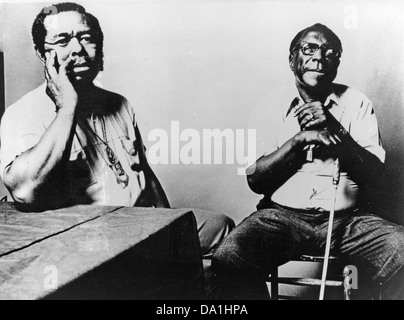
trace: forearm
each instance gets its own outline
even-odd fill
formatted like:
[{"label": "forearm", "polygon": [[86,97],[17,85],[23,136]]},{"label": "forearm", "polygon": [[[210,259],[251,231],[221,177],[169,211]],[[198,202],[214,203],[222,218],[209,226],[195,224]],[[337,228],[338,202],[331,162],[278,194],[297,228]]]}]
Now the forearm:
[{"label": "forearm", "polygon": [[74,114],[71,112],[66,112],[61,109],[49,127],[35,146],[19,155],[5,170],[4,175],[4,182],[13,197],[17,202],[26,203],[34,203],[40,198],[44,196],[40,193],[52,182],[52,174],[60,167],[67,148],[71,141],[74,123]]},{"label": "forearm", "polygon": [[304,158],[303,150],[304,144],[299,133],[289,140],[276,151],[266,156],[259,158],[256,163],[247,169],[247,178],[250,189],[256,193],[261,194],[271,194],[291,176],[296,172],[297,168],[301,165]]},{"label": "forearm", "polygon": [[327,128],[335,138],[336,143],[333,146],[333,148],[339,158],[343,170],[347,172],[356,183],[361,187],[369,189],[374,189],[379,183],[384,170],[384,164],[379,159],[379,158],[358,144],[339,122],[327,111]]}]

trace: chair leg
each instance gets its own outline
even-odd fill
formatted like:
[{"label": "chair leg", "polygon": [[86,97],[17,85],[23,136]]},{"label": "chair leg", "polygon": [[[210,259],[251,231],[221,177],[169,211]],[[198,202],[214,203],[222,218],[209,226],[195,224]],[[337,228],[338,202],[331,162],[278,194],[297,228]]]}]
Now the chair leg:
[{"label": "chair leg", "polygon": [[279,299],[279,295],[278,286],[279,285],[278,278],[278,267],[274,267],[271,272],[271,300],[277,300]]}]

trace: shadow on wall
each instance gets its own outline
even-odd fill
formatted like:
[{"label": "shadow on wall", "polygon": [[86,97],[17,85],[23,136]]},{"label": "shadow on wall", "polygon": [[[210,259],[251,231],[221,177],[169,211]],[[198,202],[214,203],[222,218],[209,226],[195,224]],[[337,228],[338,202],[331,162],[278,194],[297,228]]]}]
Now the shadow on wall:
[{"label": "shadow on wall", "polygon": [[404,201],[403,196],[404,192],[403,173],[404,162],[402,158],[392,150],[387,150],[387,154],[386,159],[386,171],[384,176],[380,183],[380,188],[378,193],[368,196],[368,202],[371,210],[385,218],[394,222],[404,225]]},{"label": "shadow on wall", "polygon": [[[404,176],[403,172],[404,164],[404,147],[403,143],[404,131],[404,110],[403,106],[404,98],[404,80],[401,76],[396,78],[394,88],[388,81],[387,75],[384,81],[369,81],[365,89],[373,103],[378,119],[383,146],[386,151],[385,170],[385,174],[380,180],[379,190],[376,194],[368,195],[369,203],[374,211],[389,220],[404,225]],[[395,66],[387,66],[386,74],[393,74]],[[378,75],[380,71],[370,69],[370,73]],[[404,63],[404,59],[399,60]]]}]

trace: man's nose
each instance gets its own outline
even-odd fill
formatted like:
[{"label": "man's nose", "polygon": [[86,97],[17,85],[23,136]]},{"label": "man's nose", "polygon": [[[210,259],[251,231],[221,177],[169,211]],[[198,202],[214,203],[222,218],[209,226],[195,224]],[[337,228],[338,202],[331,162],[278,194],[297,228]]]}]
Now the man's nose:
[{"label": "man's nose", "polygon": [[70,40],[69,47],[69,48],[73,55],[75,54],[79,54],[83,49],[83,47],[79,41],[76,37],[74,37]]},{"label": "man's nose", "polygon": [[321,60],[325,59],[325,54],[323,50],[321,49],[323,48],[320,48],[313,54],[312,59],[315,60]]}]

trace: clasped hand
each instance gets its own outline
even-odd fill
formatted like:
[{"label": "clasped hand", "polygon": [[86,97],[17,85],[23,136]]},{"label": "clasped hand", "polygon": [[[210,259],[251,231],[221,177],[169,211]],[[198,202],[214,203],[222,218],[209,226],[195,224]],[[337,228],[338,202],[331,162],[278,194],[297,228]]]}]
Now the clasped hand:
[{"label": "clasped hand", "polygon": [[313,101],[305,104],[293,111],[295,117],[297,117],[301,130],[302,130],[300,134],[306,144],[321,144],[326,146],[335,145],[341,142],[341,137],[338,136],[338,130],[341,125],[332,115],[320,101]]}]

